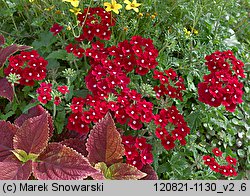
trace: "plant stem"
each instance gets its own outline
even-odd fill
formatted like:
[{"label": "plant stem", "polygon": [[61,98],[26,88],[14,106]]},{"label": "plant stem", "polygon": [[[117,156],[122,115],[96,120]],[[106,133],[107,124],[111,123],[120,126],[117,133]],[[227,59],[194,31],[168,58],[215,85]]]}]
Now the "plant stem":
[{"label": "plant stem", "polygon": [[56,104],[53,104],[53,118],[55,118],[56,114]]}]

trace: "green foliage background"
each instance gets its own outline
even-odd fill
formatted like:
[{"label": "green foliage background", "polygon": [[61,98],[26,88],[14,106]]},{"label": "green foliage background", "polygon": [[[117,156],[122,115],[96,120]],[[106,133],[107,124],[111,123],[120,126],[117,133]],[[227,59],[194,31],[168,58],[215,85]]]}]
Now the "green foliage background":
[{"label": "green foliage background", "polygon": [[[224,179],[219,175],[214,173],[203,164],[202,155],[211,154],[212,147],[218,147],[226,154],[237,158],[239,162],[237,166],[239,174],[235,179],[250,179],[250,81],[250,2],[246,0],[153,0],[137,1],[143,4],[139,9],[143,16],[138,16],[136,12],[123,10],[117,18],[117,24],[113,29],[113,35],[107,45],[112,45],[129,38],[136,34],[153,39],[156,47],[159,51],[158,63],[160,71],[172,67],[184,78],[187,89],[184,94],[184,102],[175,101],[177,107],[183,114],[191,129],[191,133],[188,137],[186,146],[180,146],[171,151],[165,151],[156,137],[150,140],[153,146],[154,160],[153,166],[157,172],[160,179]],[[14,43],[32,45],[45,58],[49,61],[49,80],[66,82],[61,73],[64,69],[70,67],[74,70],[78,70],[78,74],[84,76],[88,68],[87,61],[80,62],[73,56],[64,52],[64,47],[74,39],[71,29],[58,37],[53,36],[49,31],[50,27],[56,22],[66,27],[71,25],[76,35],[78,31],[75,15],[69,12],[70,4],[63,3],[59,0],[36,0],[32,3],[27,0],[0,0],[0,33],[6,37],[7,45]],[[236,57],[244,62],[246,78],[242,80],[244,87],[243,103],[239,105],[234,113],[230,113],[222,107],[212,108],[198,101],[197,86],[204,74],[208,72],[204,63],[204,57],[217,50],[229,50],[233,51]],[[20,103],[12,103],[0,98],[0,119],[10,120],[34,105],[28,103],[35,94],[30,87],[16,90],[19,95]],[[75,95],[85,95],[83,77],[75,77],[67,81],[75,92],[67,97],[67,102]],[[58,107],[54,122],[58,133],[63,132],[63,123],[65,124],[66,113],[63,107]],[[132,78],[132,86],[139,91],[142,91],[141,86],[146,86],[151,77],[146,78]],[[91,6],[103,5],[103,0],[95,1],[81,1],[80,7],[85,8],[91,4]],[[149,85],[146,89],[146,93],[153,94]],[[154,127],[149,126],[148,131],[153,133]],[[184,28],[190,31],[190,36],[184,32]],[[52,110],[52,106],[48,104],[47,109]],[[198,31],[198,35],[194,33],[194,29]]]}]

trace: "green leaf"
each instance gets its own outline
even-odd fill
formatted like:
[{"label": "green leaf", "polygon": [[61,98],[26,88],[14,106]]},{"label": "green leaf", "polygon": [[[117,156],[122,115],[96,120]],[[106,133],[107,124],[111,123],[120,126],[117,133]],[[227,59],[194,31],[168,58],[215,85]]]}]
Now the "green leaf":
[{"label": "green leaf", "polygon": [[14,155],[15,155],[17,159],[24,163],[28,162],[30,160],[34,161],[36,160],[38,156],[37,154],[32,154],[34,153],[27,154],[24,150],[18,149],[16,149],[12,151]]},{"label": "green leaf", "polygon": [[237,153],[239,156],[240,157],[242,158],[245,157],[245,153],[243,149],[239,149],[238,148]]},{"label": "green leaf", "polygon": [[160,164],[157,170],[157,173],[166,173],[167,172],[168,173],[172,171],[171,166],[171,164],[167,162],[163,163],[161,166]]},{"label": "green leaf", "polygon": [[46,60],[50,59],[54,59],[67,60],[67,56],[68,54],[66,50],[60,49],[61,50],[54,51],[47,56],[46,59]]},{"label": "green leaf", "polygon": [[22,110],[23,113],[27,114],[28,110],[40,104],[41,103],[37,101],[33,103],[31,103],[25,106]]},{"label": "green leaf", "polygon": [[106,164],[104,162],[100,162],[96,164],[95,165],[95,169],[100,170],[102,174],[103,174],[106,179],[110,179],[111,177],[111,175]]},{"label": "green leaf", "polygon": [[54,124],[55,122],[55,126],[58,134],[62,133],[62,132],[64,125],[66,113],[64,109],[63,111],[61,111],[57,112],[56,118]]},{"label": "green leaf", "polygon": [[198,110],[195,111],[187,116],[187,119],[186,119],[189,125],[190,129],[194,131],[198,129],[197,128],[201,125],[202,121],[201,120],[203,116],[203,113]]},{"label": "green leaf", "polygon": [[9,112],[5,114],[1,114],[0,117],[1,120],[6,120],[10,117],[16,113],[13,111],[9,111]]},{"label": "green leaf", "polygon": [[34,41],[32,44],[32,47],[33,45],[35,49],[38,49],[44,46],[48,47],[49,46],[55,42],[56,40],[51,32],[47,31],[44,31],[46,32],[42,32],[39,36],[39,39]]},{"label": "green leaf", "polygon": [[48,59],[48,63],[47,68],[49,70],[58,69],[60,66],[59,62],[55,59]]},{"label": "green leaf", "polygon": [[71,91],[69,93],[65,95],[65,99],[67,102],[71,100],[73,96],[74,85],[73,85],[69,87],[69,91]]},{"label": "green leaf", "polygon": [[74,92],[74,96],[79,97],[86,97],[89,93],[89,91],[87,90],[75,90]]},{"label": "green leaf", "polygon": [[191,90],[196,91],[196,88],[193,82],[194,78],[193,80],[193,74],[194,73],[190,72],[187,77],[188,88]]}]

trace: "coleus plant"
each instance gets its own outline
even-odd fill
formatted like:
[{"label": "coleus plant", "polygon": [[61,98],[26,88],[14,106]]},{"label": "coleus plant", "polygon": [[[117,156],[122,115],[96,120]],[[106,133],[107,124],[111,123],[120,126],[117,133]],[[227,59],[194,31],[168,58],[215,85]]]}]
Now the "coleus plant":
[{"label": "coleus plant", "polygon": [[[0,168],[0,180],[26,180],[30,178],[32,174],[36,179],[45,180],[69,180],[84,179],[90,176],[94,179],[157,179],[157,176],[150,165],[146,165],[141,171],[131,165],[122,162],[124,154],[124,148],[121,142],[121,138],[120,134],[116,129],[113,119],[109,113],[99,122],[92,129],[87,140],[83,140],[75,138],[65,140],[61,142],[49,142],[52,136],[53,130],[53,125],[52,118],[47,111],[40,106],[37,106],[29,110],[28,114],[23,114],[15,120],[14,124],[4,121],[0,121]],[[87,141],[85,146],[84,141]],[[76,144],[78,140],[79,145]]]},{"label": "coleus plant", "polygon": [[30,110],[29,114],[22,114],[12,125],[10,122],[0,121],[1,128],[0,133],[1,138],[0,141],[0,168],[1,166],[0,177],[1,180],[28,180],[32,173],[35,178],[43,180],[47,180],[51,179],[58,180],[62,179],[67,180],[73,180],[86,178],[98,171],[92,167],[87,159],[79,153],[72,149],[62,144],[53,142],[49,143],[48,142],[52,135],[53,128],[52,123],[52,119],[48,112],[44,110],[41,106],[38,106]]}]

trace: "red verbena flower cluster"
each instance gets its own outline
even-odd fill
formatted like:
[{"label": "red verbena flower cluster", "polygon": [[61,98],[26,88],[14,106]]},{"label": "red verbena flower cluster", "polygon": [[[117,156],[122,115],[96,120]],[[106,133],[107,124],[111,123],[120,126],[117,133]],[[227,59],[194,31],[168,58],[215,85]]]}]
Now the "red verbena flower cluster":
[{"label": "red verbena flower cluster", "polygon": [[153,161],[153,156],[151,150],[152,150],[152,146],[151,145],[147,143],[146,138],[142,137],[124,136],[122,136],[122,143],[124,144],[125,148],[126,162],[136,167],[140,170],[144,165],[151,164]]},{"label": "red verbena flower cluster", "polygon": [[159,98],[165,95],[168,95],[169,97],[178,99],[182,101],[183,101],[182,94],[182,92],[181,91],[186,89],[184,83],[184,79],[180,76],[179,78],[176,72],[172,69],[171,68],[167,70],[166,70],[163,72],[156,70],[154,70],[154,74],[153,78],[159,80],[160,82],[160,86],[156,86],[155,85],[154,90],[156,93],[156,98],[160,99]]},{"label": "red verbena flower cluster", "polygon": [[110,27],[114,26],[115,25],[115,21],[112,17],[111,13],[104,10],[106,9],[100,7],[96,7],[94,8],[85,8],[82,14],[78,14],[78,18],[79,24],[82,28],[83,34],[80,35],[76,40],[80,42],[87,39],[88,41],[92,41],[94,37],[97,37],[102,40],[109,40],[111,35],[111,32]]},{"label": "red verbena flower cluster", "polygon": [[86,49],[86,56],[91,57],[95,62],[91,61],[91,66],[96,63],[107,68],[112,71],[116,74],[115,70],[121,72],[126,73],[126,74],[135,70],[135,74],[143,75],[147,74],[150,69],[154,69],[158,64],[156,60],[158,53],[157,49],[155,48],[151,39],[142,38],[141,36],[133,36],[130,41],[126,40],[122,42],[118,43],[118,46],[112,46],[104,49],[104,44],[99,42],[93,43],[91,48]]},{"label": "red verbena flower cluster", "polygon": [[[129,89],[128,86],[130,79],[126,74],[134,70],[140,74],[145,74],[157,65],[156,58],[158,54],[157,50],[153,46],[152,40],[143,38],[138,36],[133,36],[130,42],[126,40],[118,44],[118,47],[113,46],[105,48],[103,43],[99,42],[92,43],[92,48],[86,49],[85,53],[90,59],[91,67],[85,79],[88,90],[93,94],[87,98],[95,99],[95,103],[91,105],[87,104],[85,99],[78,103],[81,105],[75,105],[75,101],[72,101],[71,108],[73,113],[69,118],[68,125],[68,129],[77,131],[81,133],[90,130],[85,126],[90,124],[90,122],[96,122],[106,114],[107,110],[110,110],[118,123],[123,124],[127,123],[132,129],[137,130],[141,129],[143,127],[143,123],[149,123],[153,118],[153,104],[143,99],[141,94],[134,90]],[[94,118],[91,110],[90,114],[90,119],[86,120],[85,118],[86,114],[90,109],[96,112]],[[107,108],[99,113],[99,108],[103,108],[103,107]],[[109,99],[110,96],[114,96],[114,100]],[[83,129],[79,127],[79,126],[86,127]],[[80,118],[85,120],[75,120]],[[74,119],[76,114],[78,116]]]},{"label": "red verbena flower cluster", "polygon": [[72,111],[68,119],[67,129],[72,130],[79,132],[80,134],[88,132],[91,122],[95,123],[99,121],[99,119],[103,118],[109,110],[114,117],[117,123],[123,124],[127,123],[132,129],[137,130],[141,129],[143,125],[142,123],[146,123],[150,122],[153,118],[153,112],[152,114],[153,104],[148,102],[141,98],[141,95],[134,90],[128,90],[127,92],[123,92],[117,95],[117,101],[109,100],[107,96],[91,95],[89,94],[86,98],[76,97],[73,98],[70,107]]},{"label": "red verbena flower cluster", "polygon": [[33,86],[35,83],[35,81],[39,81],[43,80],[46,76],[46,67],[48,63],[44,58],[40,56],[36,50],[31,50],[33,51],[24,51],[17,55],[12,56],[8,59],[9,61],[8,67],[4,69],[4,72],[7,77],[10,73],[12,73],[20,76],[19,84],[23,85],[28,86]]},{"label": "red verbena flower cluster", "polygon": [[[219,173],[225,176],[237,176],[237,173],[234,167],[232,166],[236,166],[237,162],[238,161],[234,158],[230,156],[226,156],[225,161],[226,159],[227,165],[221,165],[217,162],[215,158],[208,155],[204,155],[203,158],[204,164],[209,166],[211,170],[217,173]],[[212,151],[215,156],[218,157],[222,157],[222,153],[218,148],[214,148]]]},{"label": "red verbena flower cluster", "polygon": [[40,85],[40,86],[36,91],[38,94],[38,101],[43,104],[47,104],[47,102],[53,100],[53,101],[55,105],[59,105],[61,102],[62,97],[68,93],[69,93],[68,87],[64,85],[60,86],[57,87],[57,90],[53,89],[53,87],[51,83],[42,82]]},{"label": "red verbena flower cluster", "polygon": [[90,126],[91,122],[95,123],[99,121],[99,119],[103,118],[107,112],[109,108],[108,107],[108,103],[105,101],[89,94],[86,98],[79,97],[75,97],[73,98],[70,106],[72,113],[69,117],[68,120],[67,129],[75,131],[81,134],[86,133],[88,133],[90,129],[89,124]]},{"label": "red verbena flower cluster", "polygon": [[155,117],[154,121],[157,126],[155,134],[160,139],[163,146],[166,150],[170,150],[174,148],[175,146],[175,141],[178,140],[182,144],[180,145],[185,145],[186,143],[185,137],[190,133],[190,128],[188,127],[186,122],[175,106],[172,106],[167,109],[162,109]]},{"label": "red verbena flower cluster", "polygon": [[239,81],[238,77],[244,78],[245,76],[243,72],[243,66],[244,66],[243,62],[237,59],[230,50],[222,52],[217,51],[205,57],[208,68],[211,73],[204,76],[204,82],[199,83],[198,86],[199,101],[200,101],[211,106],[217,107],[221,105],[225,106],[226,110],[233,112],[235,109],[237,104],[242,103],[243,88],[243,84]]}]

